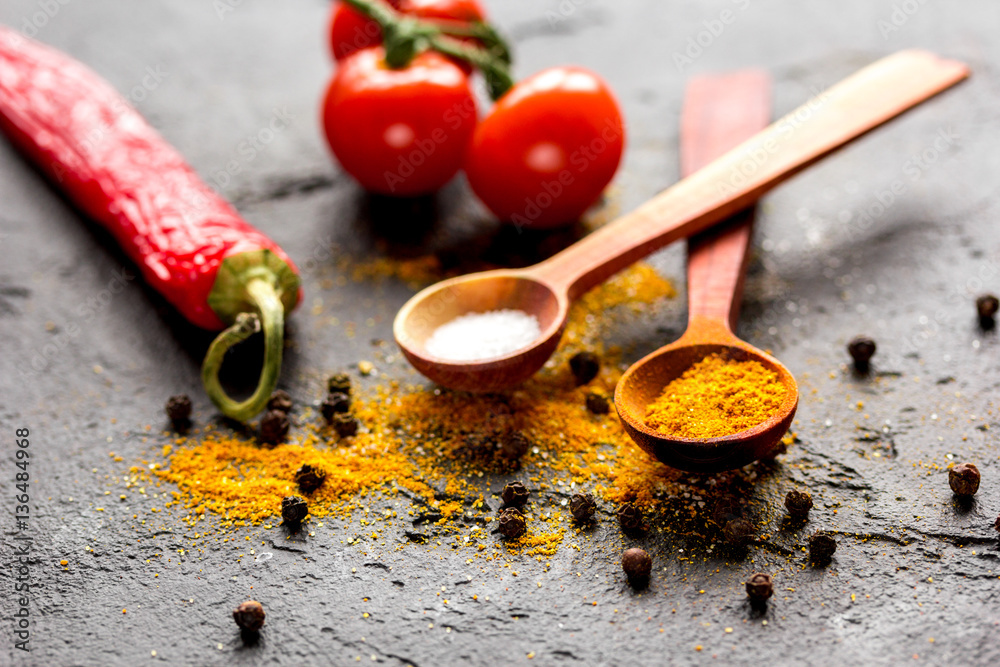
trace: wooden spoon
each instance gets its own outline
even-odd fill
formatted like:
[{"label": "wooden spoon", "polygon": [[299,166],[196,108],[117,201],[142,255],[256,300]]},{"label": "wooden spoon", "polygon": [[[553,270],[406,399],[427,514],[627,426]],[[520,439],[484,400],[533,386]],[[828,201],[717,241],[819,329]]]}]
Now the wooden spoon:
[{"label": "wooden spoon", "polygon": [[[418,293],[400,309],[394,323],[394,336],[409,361],[421,373],[443,386],[467,391],[495,391],[517,385],[539,370],[558,345],[571,302],[615,273],[674,240],[693,235],[745,209],[773,187],[852,140],[969,76],[966,65],[920,50],[904,50],[880,60],[844,80],[705,167],[671,187],[632,212],[603,227],[545,261],[527,269],[487,271],[443,281]],[[500,309],[521,310],[537,317],[542,334],[531,345],[499,358],[457,362],[435,357],[427,352],[424,344],[438,327],[461,315]]]},{"label": "wooden spoon", "polygon": [[[734,336],[754,216],[752,208],[689,240],[688,256],[689,325],[679,340],[658,350],[631,366],[617,384],[615,403],[625,430],[643,449],[670,466],[688,471],[709,472],[740,467],[769,453],[785,434],[797,408],[798,394],[795,378],[779,361]],[[690,439],[668,436],[646,425],[647,406],[661,394],[665,386],[703,358],[714,353],[738,360],[754,359],[775,372],[785,387],[785,397],[777,413],[749,430],[727,436],[705,439]],[[681,158],[683,175],[691,174],[768,123],[770,115],[770,86],[767,74],[750,70],[727,75],[695,78],[689,83],[681,119]]]}]

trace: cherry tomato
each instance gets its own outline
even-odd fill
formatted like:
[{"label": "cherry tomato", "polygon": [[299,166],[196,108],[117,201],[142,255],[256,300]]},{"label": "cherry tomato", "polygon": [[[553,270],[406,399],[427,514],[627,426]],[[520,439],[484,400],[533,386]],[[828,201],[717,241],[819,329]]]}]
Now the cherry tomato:
[{"label": "cherry tomato", "polygon": [[465,168],[471,188],[488,208],[502,220],[533,228],[550,228],[575,221],[597,200],[616,172],[624,149],[625,135],[622,114],[610,88],[595,74],[579,67],[558,67],[542,71],[518,83],[499,100],[492,111],[477,127]]},{"label": "cherry tomato", "polygon": [[433,192],[448,182],[462,166],[477,122],[476,102],[465,73],[449,59],[433,51],[421,53],[406,68],[395,70],[384,65],[384,48],[377,47],[360,51],[341,62],[327,91],[323,107],[324,130],[332,150],[344,169],[369,191],[398,196],[411,196]]},{"label": "cherry tomato", "polygon": [[[334,2],[329,27],[331,50],[336,60],[340,61],[358,50],[382,44],[382,34],[378,24],[343,2]],[[402,13],[425,19],[442,19],[471,22],[486,20],[485,11],[477,0],[394,0],[389,3]]]},{"label": "cherry tomato", "polygon": [[377,22],[368,18],[344,2],[334,2],[329,27],[329,31],[331,51],[337,61],[342,60],[356,51],[382,44],[382,37],[381,30]]},{"label": "cherry tomato", "polygon": [[424,19],[444,19],[471,22],[486,22],[486,12],[480,3],[476,0],[399,0],[399,11]]}]

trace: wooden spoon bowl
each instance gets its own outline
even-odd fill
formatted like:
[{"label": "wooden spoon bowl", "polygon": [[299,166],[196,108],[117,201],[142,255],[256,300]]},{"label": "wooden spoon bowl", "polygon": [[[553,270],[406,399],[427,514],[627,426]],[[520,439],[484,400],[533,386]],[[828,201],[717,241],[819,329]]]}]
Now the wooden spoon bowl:
[{"label": "wooden spoon bowl", "polygon": [[[443,281],[421,291],[400,310],[394,322],[394,335],[408,360],[421,373],[438,384],[457,390],[484,392],[496,391],[521,383],[542,367],[558,345],[570,306],[566,295],[525,270],[496,270]],[[503,309],[519,310],[536,316],[542,333],[533,344],[502,357],[495,357],[483,362],[451,361],[435,357],[426,351],[426,342],[438,327],[462,315]]]},{"label": "wooden spoon bowl", "polygon": [[[691,472],[713,472],[740,467],[771,454],[791,425],[798,403],[798,391],[796,381],[788,369],[775,358],[737,338],[724,327],[707,319],[693,321],[682,338],[652,353],[634,364],[621,378],[615,391],[615,404],[623,426],[630,437],[645,451],[667,465]],[[662,394],[665,386],[682,375],[689,368],[711,354],[718,354],[737,361],[755,360],[777,374],[786,391],[780,407],[770,418],[745,431],[714,438],[692,439],[667,436],[645,424],[648,407]]]}]

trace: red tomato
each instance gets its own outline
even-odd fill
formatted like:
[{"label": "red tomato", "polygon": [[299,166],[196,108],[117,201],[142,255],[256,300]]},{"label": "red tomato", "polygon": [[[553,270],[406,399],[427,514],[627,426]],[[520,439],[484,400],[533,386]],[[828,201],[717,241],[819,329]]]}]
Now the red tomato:
[{"label": "red tomato", "polygon": [[558,67],[545,70],[518,83],[499,100],[493,110],[477,127],[466,165],[468,180],[474,192],[493,213],[503,220],[534,228],[550,228],[575,221],[598,199],[618,169],[625,143],[624,123],[620,109],[610,89],[596,74],[578,67]]},{"label": "red tomato", "polygon": [[476,0],[399,0],[399,11],[424,19],[446,19],[471,22],[486,22],[486,12],[480,3]]},{"label": "red tomato", "polygon": [[[343,2],[334,2],[329,28],[331,52],[338,61],[361,49],[382,44],[382,34],[378,24]],[[477,0],[394,0],[389,3],[397,8],[400,12],[424,19],[448,19],[458,21],[485,21],[485,11]]]},{"label": "red tomato", "polygon": [[383,42],[381,30],[377,22],[365,16],[345,3],[341,2],[334,2],[329,26],[330,44],[332,53],[338,61],[361,49],[379,45]]},{"label": "red tomato", "polygon": [[324,130],[332,150],[344,169],[370,191],[389,195],[410,196],[433,192],[448,182],[462,166],[477,122],[476,103],[465,73],[449,59],[435,52],[425,52],[417,56],[406,68],[395,70],[384,65],[384,49],[378,47],[360,51],[341,62],[326,94],[323,109]]}]

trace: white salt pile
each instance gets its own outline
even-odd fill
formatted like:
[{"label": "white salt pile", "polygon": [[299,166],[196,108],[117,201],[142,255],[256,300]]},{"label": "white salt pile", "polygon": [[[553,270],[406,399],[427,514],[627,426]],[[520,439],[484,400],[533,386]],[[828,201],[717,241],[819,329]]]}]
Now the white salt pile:
[{"label": "white salt pile", "polygon": [[452,361],[479,361],[500,357],[528,346],[540,337],[541,332],[537,317],[519,310],[505,309],[487,312],[462,315],[437,328],[426,342],[425,347],[428,353],[441,359]]}]

